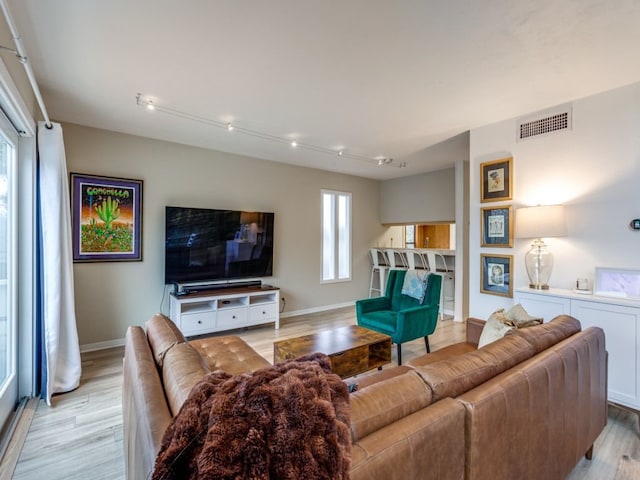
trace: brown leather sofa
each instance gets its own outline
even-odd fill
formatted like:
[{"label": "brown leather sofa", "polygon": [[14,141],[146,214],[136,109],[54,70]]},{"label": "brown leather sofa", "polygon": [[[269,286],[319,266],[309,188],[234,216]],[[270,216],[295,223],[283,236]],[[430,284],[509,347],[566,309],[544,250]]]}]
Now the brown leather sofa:
[{"label": "brown leather sofa", "polygon": [[[594,327],[581,332],[579,322],[571,317],[561,316],[546,324],[516,331],[481,349],[476,348],[483,322],[469,318],[466,341],[416,359],[407,366],[390,368],[359,379],[360,388],[351,395],[352,480],[377,479],[563,479],[590,449],[606,422],[606,355],[603,331]],[[164,431],[193,386],[206,372],[219,369],[238,374],[270,365],[238,337],[229,336],[187,341],[171,321],[162,315],[156,315],[146,323],[146,332],[140,327],[130,327],[126,336],[123,394],[124,442],[127,479],[149,479]]]}]

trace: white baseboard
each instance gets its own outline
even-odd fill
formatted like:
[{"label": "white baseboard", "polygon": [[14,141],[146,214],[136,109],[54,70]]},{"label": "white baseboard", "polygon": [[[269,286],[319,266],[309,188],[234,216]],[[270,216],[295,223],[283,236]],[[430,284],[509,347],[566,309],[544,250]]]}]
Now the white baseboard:
[{"label": "white baseboard", "polygon": [[327,305],[306,309],[291,311],[283,312],[280,314],[280,318],[286,318],[295,316],[299,315],[308,314],[318,313],[330,310],[353,306],[355,305],[355,301],[352,301],[339,304]]},{"label": "white baseboard", "polygon": [[119,339],[80,345],[80,353],[102,350],[116,347],[120,347],[125,345],[125,340],[126,339],[123,338]]}]

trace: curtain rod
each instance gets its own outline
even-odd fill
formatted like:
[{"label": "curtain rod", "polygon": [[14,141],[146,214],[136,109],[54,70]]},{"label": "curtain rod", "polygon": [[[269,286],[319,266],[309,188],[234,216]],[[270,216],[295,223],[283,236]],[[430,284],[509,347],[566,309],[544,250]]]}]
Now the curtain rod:
[{"label": "curtain rod", "polygon": [[46,128],[51,129],[52,125],[50,119],[34,74],[25,52],[25,50],[8,6],[5,0],[0,0],[0,5],[16,46],[16,55],[19,61],[23,64],[32,89],[45,121]]}]

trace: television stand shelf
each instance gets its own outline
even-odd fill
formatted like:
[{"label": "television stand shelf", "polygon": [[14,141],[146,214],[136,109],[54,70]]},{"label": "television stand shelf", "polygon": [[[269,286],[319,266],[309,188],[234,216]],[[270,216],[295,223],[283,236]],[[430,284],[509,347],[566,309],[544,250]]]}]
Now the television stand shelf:
[{"label": "television stand shelf", "polygon": [[170,297],[170,317],[186,337],[275,322],[275,329],[279,329],[279,288],[263,285],[201,291],[179,295],[172,293]]}]

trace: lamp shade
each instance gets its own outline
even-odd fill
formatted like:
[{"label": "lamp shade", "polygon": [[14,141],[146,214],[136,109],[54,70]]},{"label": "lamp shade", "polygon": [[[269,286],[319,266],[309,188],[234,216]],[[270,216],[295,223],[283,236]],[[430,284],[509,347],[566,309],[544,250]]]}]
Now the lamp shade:
[{"label": "lamp shade", "polygon": [[516,210],[515,225],[515,235],[519,238],[532,238],[557,237],[566,235],[564,207],[561,205],[551,205],[547,206],[537,206],[520,208]]}]

